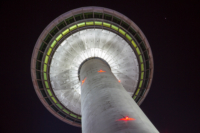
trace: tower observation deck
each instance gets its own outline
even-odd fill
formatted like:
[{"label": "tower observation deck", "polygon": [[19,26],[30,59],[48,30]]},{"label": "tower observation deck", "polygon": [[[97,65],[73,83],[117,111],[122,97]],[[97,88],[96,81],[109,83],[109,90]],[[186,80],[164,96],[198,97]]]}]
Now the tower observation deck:
[{"label": "tower observation deck", "polygon": [[39,37],[34,48],[31,61],[31,74],[34,87],[37,94],[40,100],[47,109],[55,116],[61,120],[73,126],[82,127],[83,133],[113,133],[117,132],[146,133],[159,133],[139,107],[147,95],[151,85],[153,74],[153,58],[150,46],[145,36],[136,24],[122,14],[110,9],[99,7],[83,7],[66,12],[51,22],[44,30]]}]

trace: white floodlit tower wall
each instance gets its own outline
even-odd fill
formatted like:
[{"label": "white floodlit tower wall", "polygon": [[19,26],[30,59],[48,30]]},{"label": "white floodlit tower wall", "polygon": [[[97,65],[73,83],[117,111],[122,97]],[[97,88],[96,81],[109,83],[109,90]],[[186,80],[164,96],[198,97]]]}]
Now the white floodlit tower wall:
[{"label": "white floodlit tower wall", "polygon": [[[116,11],[107,8],[97,7],[85,7],[81,8],[75,9],[61,15],[50,23],[43,31],[36,42],[33,52],[31,62],[31,74],[34,87],[37,94],[40,100],[47,109],[57,118],[73,126],[82,127],[84,132],[92,129],[87,125],[101,123],[103,129],[99,129],[99,127],[95,127],[95,131],[98,132],[103,131],[114,132],[120,128],[130,127],[139,131],[149,131],[157,133],[157,131],[138,106],[142,103],[149,91],[152,81],[154,68],[153,63],[153,58],[150,46],[146,37],[136,24],[124,15]],[[85,80],[85,84],[82,85],[83,71],[84,66],[94,59],[97,60],[97,64],[102,61],[99,66],[105,67],[107,73],[101,73],[102,75],[107,74],[113,78],[105,79],[103,78],[99,81],[92,81],[104,86],[97,90],[108,91],[113,92],[106,94],[102,93],[101,95],[91,92],[94,98],[107,97],[107,95],[111,95],[110,99],[103,99],[104,101],[98,102],[97,99],[91,99],[93,106],[84,102],[82,98],[85,94],[84,90],[91,89],[89,88],[84,89],[84,85],[87,86],[89,79]],[[105,111],[101,114],[97,115],[90,115],[93,114],[97,114],[99,110],[94,111],[94,108],[100,104],[104,104],[107,100],[113,103],[111,110]],[[120,118],[120,114],[125,115],[136,120],[129,121],[125,124],[120,125],[119,121],[115,121]],[[117,129],[106,129],[107,124],[115,125]],[[133,128],[130,126],[135,122],[138,128]],[[114,119],[111,123],[106,123],[108,119]],[[100,87],[97,86],[92,88],[95,90]],[[118,105],[120,105],[123,104],[120,111]],[[99,119],[101,116],[105,118],[105,123],[103,123],[104,118]],[[116,85],[115,92],[112,85]],[[102,82],[107,80],[105,86]],[[108,85],[108,81],[110,81],[111,85]],[[125,105],[124,100],[128,100]],[[85,107],[89,111],[84,111]],[[93,118],[98,120],[92,120],[88,120]],[[86,102],[89,98],[85,97]],[[106,104],[104,108],[108,108]],[[137,123],[141,122],[141,126]],[[144,130],[140,128],[144,126]],[[92,114],[87,113],[92,111]],[[112,110],[113,108],[113,112],[108,112]],[[122,118],[127,116],[121,116]],[[92,107],[90,111],[90,106]]]},{"label": "white floodlit tower wall", "polygon": [[[85,62],[82,67],[80,73],[80,79],[84,82],[81,87],[81,99],[82,107],[81,105],[82,115],[82,132],[85,133],[158,133],[157,129],[153,125],[145,115],[143,112],[127,92],[122,85],[114,75],[111,71],[109,67],[106,63],[99,59],[92,59]],[[123,118],[128,117],[127,116],[135,120],[125,121],[119,119]]]}]

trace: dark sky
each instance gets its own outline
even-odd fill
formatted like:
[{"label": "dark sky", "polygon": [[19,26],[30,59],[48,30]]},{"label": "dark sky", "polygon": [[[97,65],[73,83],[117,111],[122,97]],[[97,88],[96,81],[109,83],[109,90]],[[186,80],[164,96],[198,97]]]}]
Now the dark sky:
[{"label": "dark sky", "polygon": [[117,11],[127,16],[137,24],[146,36],[151,46],[154,58],[154,63],[155,69],[153,82],[149,93],[141,106],[142,109],[158,130],[162,133],[196,133],[200,132],[200,128],[199,124],[200,118],[200,90],[199,84],[200,82],[199,66],[200,34],[200,3],[192,0],[184,1],[176,1],[162,0],[155,2],[151,2],[148,0],[125,0],[113,1],[109,0],[103,1],[85,0],[81,2],[67,0],[63,1],[53,0],[27,1],[18,0],[14,1],[8,0],[4,0],[0,2],[0,35],[1,87],[0,91],[1,93],[0,99],[1,103],[0,112],[0,133],[77,133],[81,133],[81,128],[74,127],[64,123],[52,115],[42,104],[39,100],[32,85],[30,70],[30,64],[32,52],[37,39],[45,27],[53,20],[60,15],[70,10],[85,6],[99,6],[109,8]]}]

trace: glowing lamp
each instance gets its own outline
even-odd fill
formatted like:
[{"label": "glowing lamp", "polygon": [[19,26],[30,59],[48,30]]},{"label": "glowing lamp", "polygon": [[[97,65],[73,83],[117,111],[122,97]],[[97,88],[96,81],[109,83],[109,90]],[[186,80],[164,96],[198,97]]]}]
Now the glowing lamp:
[{"label": "glowing lamp", "polygon": [[86,77],[83,81],[82,79],[82,86],[85,81],[86,79]]},{"label": "glowing lamp", "polygon": [[119,121],[127,121],[136,120],[134,118],[130,118],[127,116],[124,118],[119,119]]},{"label": "glowing lamp", "polygon": [[105,72],[107,71],[103,71],[102,69],[97,72],[101,73]]}]

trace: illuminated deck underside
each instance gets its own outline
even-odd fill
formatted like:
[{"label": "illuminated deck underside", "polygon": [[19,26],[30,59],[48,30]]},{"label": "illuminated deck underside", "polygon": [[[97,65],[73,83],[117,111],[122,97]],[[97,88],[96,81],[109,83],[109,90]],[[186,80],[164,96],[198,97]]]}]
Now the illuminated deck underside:
[{"label": "illuminated deck underside", "polygon": [[64,106],[77,114],[81,114],[81,82],[78,77],[78,70],[82,62],[87,59],[93,57],[98,57],[104,59],[108,63],[111,68],[111,70],[127,91],[132,96],[136,89],[138,81],[139,75],[139,69],[137,60],[134,52],[127,42],[118,35],[112,32],[106,30],[98,29],[86,29],[88,30],[83,30],[79,32],[75,33],[63,41],[56,51],[54,55],[51,63],[50,72],[50,78],[52,87],[56,96],[59,100]]},{"label": "illuminated deck underside", "polygon": [[31,61],[31,74],[34,87],[39,98],[45,107],[55,116],[61,120],[69,124],[80,127],[82,123],[81,102],[80,98],[81,94],[79,77],[80,67],[79,66],[94,58],[101,58],[108,65],[112,72],[125,89],[128,95],[139,105],[142,103],[149,91],[153,76],[153,56],[147,38],[136,24],[124,15],[116,11],[110,9],[99,7],[83,7],[72,10],[61,15],[51,22],[43,31],[37,41],[34,48]]}]

